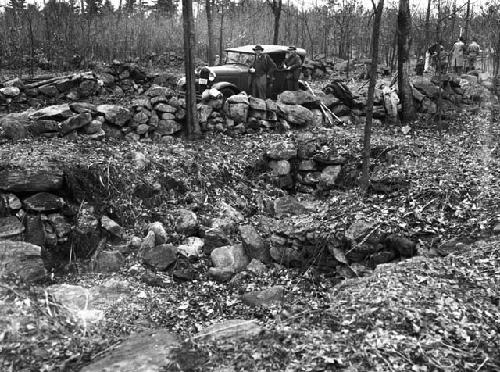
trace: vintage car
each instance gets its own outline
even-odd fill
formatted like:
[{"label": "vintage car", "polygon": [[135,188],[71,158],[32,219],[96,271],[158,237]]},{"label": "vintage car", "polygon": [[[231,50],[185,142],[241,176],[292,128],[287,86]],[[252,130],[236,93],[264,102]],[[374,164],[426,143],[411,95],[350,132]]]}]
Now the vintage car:
[{"label": "vintage car", "polygon": [[[250,74],[248,70],[255,57],[255,53],[253,50],[254,45],[247,45],[239,47],[226,49],[226,58],[224,64],[216,66],[203,67],[196,71],[196,87],[198,95],[207,87],[218,89],[226,98],[232,95],[244,91],[250,94]],[[283,63],[288,47],[280,45],[262,45],[264,52],[270,56],[278,68],[273,74],[274,80],[270,80],[268,86],[267,96],[274,99],[280,93],[285,90],[285,78],[287,71],[282,69]],[[297,53],[304,62],[306,51],[301,48],[297,48]],[[177,85],[181,90],[185,89],[185,79],[184,77],[179,80]]]}]

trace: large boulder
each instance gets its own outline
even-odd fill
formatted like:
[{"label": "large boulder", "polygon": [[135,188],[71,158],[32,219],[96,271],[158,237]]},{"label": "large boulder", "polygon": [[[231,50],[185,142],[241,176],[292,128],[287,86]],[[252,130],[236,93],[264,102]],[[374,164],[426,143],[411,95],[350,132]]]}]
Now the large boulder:
[{"label": "large boulder", "polygon": [[236,273],[240,272],[245,269],[249,262],[248,258],[242,245],[240,244],[216,248],[211,252],[211,257],[214,267],[209,269],[209,275],[218,281],[227,281]]},{"label": "large boulder", "polygon": [[15,274],[27,281],[33,281],[42,279],[45,277],[46,273],[41,256],[41,247],[26,242],[6,240],[0,240],[0,276],[8,274]]},{"label": "large boulder", "polygon": [[298,126],[303,127],[313,123],[314,117],[313,113],[308,109],[300,105],[287,105],[278,103],[279,113],[285,120],[293,126]]},{"label": "large boulder", "polygon": [[122,106],[116,105],[106,104],[97,106],[97,112],[104,115],[105,119],[110,123],[118,126],[122,126],[128,122],[131,117],[130,111]]},{"label": "large boulder", "polygon": [[260,236],[255,228],[251,225],[243,225],[239,227],[239,229],[243,246],[245,250],[246,255],[251,259],[256,259],[262,262],[267,263],[271,263],[271,257],[269,251],[269,247],[265,240]]},{"label": "large boulder", "polygon": [[66,119],[72,116],[73,112],[68,104],[63,104],[59,105],[52,105],[36,111],[32,115],[33,117],[38,119],[57,120],[57,121]]},{"label": "large boulder", "polygon": [[299,91],[285,91],[281,93],[278,97],[278,101],[287,105],[296,105],[313,104],[317,105],[320,101],[319,98],[315,97],[311,92],[307,91],[297,90]]}]

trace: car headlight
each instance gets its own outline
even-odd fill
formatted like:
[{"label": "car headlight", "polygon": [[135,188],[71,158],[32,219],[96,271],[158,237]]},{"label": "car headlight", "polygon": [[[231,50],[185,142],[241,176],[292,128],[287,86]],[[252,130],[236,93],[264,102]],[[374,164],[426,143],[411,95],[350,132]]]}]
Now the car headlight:
[{"label": "car headlight", "polygon": [[215,80],[216,76],[216,73],[212,70],[210,70],[209,79],[211,81]]},{"label": "car headlight", "polygon": [[181,77],[177,82],[177,86],[180,87],[186,84],[186,77]]}]

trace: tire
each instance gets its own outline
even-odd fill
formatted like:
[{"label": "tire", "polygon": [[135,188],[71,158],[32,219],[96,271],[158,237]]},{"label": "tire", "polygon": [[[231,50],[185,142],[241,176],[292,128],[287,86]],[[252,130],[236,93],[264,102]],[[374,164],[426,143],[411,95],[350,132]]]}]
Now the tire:
[{"label": "tire", "polygon": [[224,101],[231,96],[237,94],[237,92],[233,89],[229,87],[224,87],[226,88],[223,88],[219,91],[222,93],[224,100]]}]

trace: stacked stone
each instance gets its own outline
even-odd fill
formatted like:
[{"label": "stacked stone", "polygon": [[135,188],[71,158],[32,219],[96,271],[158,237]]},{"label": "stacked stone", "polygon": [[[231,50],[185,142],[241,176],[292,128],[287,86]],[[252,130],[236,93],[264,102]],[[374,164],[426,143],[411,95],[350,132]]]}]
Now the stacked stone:
[{"label": "stacked stone", "polygon": [[265,154],[271,174],[270,175],[272,182],[279,187],[285,189],[293,189],[301,191],[310,192],[316,190],[328,190],[334,188],[338,177],[340,173],[345,160],[342,156],[339,156],[335,147],[329,139],[332,134],[324,133],[299,133],[296,138],[295,142],[277,142],[272,144]]},{"label": "stacked stone", "polygon": [[18,78],[3,83],[0,89],[0,111],[16,111],[30,107],[36,107],[49,104],[50,105],[62,101],[68,100],[73,101],[90,97],[98,93],[100,89],[98,83],[96,76],[91,72],[85,72],[62,77],[55,77],[47,79],[39,80],[30,83],[26,83]]},{"label": "stacked stone", "polygon": [[118,60],[113,60],[112,64],[106,67],[101,71],[97,73],[97,77],[105,89],[117,95],[130,94],[136,93],[141,95],[144,91],[144,84],[146,84],[149,78],[145,71],[141,67],[134,63],[123,63]]}]

